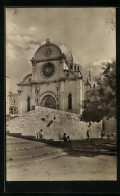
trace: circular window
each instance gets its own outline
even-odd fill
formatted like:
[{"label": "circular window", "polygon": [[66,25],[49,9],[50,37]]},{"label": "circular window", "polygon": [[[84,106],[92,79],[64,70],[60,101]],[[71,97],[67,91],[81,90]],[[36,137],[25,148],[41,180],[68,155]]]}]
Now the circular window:
[{"label": "circular window", "polygon": [[49,47],[45,52],[45,54],[44,52],[45,56],[49,57],[52,53],[52,51]]},{"label": "circular window", "polygon": [[55,70],[55,68],[53,64],[52,63],[48,63],[44,65],[43,64],[42,70],[43,76],[47,77],[47,78],[52,76],[54,74]]}]

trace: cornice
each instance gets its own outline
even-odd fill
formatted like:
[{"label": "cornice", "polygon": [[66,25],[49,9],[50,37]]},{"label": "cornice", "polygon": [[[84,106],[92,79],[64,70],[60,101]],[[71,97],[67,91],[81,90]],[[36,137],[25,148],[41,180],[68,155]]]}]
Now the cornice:
[{"label": "cornice", "polygon": [[57,56],[59,57],[48,58],[40,59],[36,59],[32,58],[31,60],[32,64],[32,66],[35,66],[37,63],[42,62],[53,61],[60,60],[64,59],[64,56]]},{"label": "cornice", "polygon": [[60,79],[47,82],[48,81],[43,81],[39,82],[31,81],[31,83],[27,84],[29,83],[23,84],[25,83],[19,83],[16,85],[21,86],[30,86],[40,84],[44,84],[55,83],[65,81],[69,81],[73,80],[71,81],[78,80],[82,79],[82,77],[70,78],[66,77],[64,78],[60,78]]}]

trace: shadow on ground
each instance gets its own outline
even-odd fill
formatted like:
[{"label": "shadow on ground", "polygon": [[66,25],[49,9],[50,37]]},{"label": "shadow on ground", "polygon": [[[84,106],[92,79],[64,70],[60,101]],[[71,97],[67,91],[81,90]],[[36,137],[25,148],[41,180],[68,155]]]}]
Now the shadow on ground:
[{"label": "shadow on ground", "polygon": [[46,143],[48,146],[52,146],[56,147],[61,148],[66,152],[68,153],[68,156],[77,157],[81,156],[92,157],[99,155],[103,155],[116,156],[117,154],[116,143],[115,139],[111,138],[110,138],[109,142],[106,138],[101,139],[99,138],[94,139],[92,138],[88,140],[84,139],[80,140],[74,140],[70,142],[56,141],[53,140],[37,139],[35,137],[31,136],[23,136],[20,134],[13,134],[7,133],[7,135],[12,135],[10,136],[21,138],[30,140],[40,142]]},{"label": "shadow on ground", "polygon": [[90,140],[86,140],[72,141],[72,142],[69,147],[68,150],[68,155],[71,156],[76,157],[80,156],[93,157],[99,155],[103,155],[116,156],[117,152],[116,145],[115,141],[113,139],[109,141],[106,139],[88,139]]}]

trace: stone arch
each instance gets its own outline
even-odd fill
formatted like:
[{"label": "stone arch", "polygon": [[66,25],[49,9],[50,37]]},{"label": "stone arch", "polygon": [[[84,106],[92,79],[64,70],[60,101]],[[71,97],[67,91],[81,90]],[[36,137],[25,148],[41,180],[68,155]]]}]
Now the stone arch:
[{"label": "stone arch", "polygon": [[57,101],[55,95],[51,93],[44,93],[40,98],[40,105],[39,103],[40,106],[49,108],[56,109],[57,103]]},{"label": "stone arch", "polygon": [[32,79],[32,74],[29,74],[27,75],[23,78],[22,83],[25,83],[29,77],[30,78]]}]

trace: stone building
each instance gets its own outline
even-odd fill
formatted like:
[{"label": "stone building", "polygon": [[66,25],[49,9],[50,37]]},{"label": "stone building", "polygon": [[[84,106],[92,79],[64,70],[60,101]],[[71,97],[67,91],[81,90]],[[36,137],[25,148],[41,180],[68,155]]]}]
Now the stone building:
[{"label": "stone building", "polygon": [[18,114],[18,94],[16,93],[9,92],[9,114],[13,116]]},{"label": "stone building", "polygon": [[31,59],[32,69],[32,73],[27,75],[23,78],[22,82],[18,83],[18,110],[19,116],[31,110],[35,110],[37,106],[41,106],[55,109],[74,113],[82,115],[84,95],[84,89],[82,71],[81,66],[78,62],[74,62],[74,57],[71,52],[67,55],[64,54],[60,48],[60,47],[52,43],[47,39],[45,44],[43,44],[39,47],[35,53],[33,58]]}]

